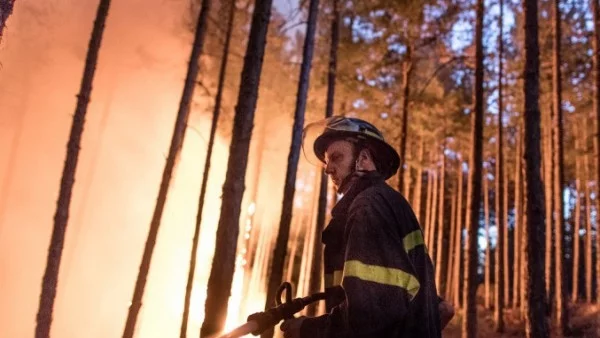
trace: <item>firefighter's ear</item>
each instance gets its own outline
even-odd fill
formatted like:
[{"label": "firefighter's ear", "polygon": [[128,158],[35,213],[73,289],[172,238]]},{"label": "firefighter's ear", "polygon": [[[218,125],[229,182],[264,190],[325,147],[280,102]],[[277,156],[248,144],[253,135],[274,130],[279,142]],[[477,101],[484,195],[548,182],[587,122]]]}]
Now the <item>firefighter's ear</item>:
[{"label": "firefighter's ear", "polygon": [[359,152],[356,163],[356,170],[359,171],[372,171],[376,170],[376,167],[374,162],[373,157],[369,149],[365,148]]}]

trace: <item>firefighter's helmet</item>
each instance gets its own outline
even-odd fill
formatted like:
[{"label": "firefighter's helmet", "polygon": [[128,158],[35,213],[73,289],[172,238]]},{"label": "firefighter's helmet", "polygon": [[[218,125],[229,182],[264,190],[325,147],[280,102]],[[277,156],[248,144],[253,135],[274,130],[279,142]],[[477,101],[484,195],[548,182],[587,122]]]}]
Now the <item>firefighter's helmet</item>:
[{"label": "firefighter's helmet", "polygon": [[379,172],[387,179],[394,175],[398,169],[400,160],[399,156],[396,150],[386,142],[382,134],[375,126],[361,119],[339,116],[334,116],[310,124],[305,127],[303,133],[303,141],[302,145],[305,156],[311,164],[325,163],[325,152],[330,143],[337,140],[347,140],[358,143],[366,147],[371,151],[376,163]]}]

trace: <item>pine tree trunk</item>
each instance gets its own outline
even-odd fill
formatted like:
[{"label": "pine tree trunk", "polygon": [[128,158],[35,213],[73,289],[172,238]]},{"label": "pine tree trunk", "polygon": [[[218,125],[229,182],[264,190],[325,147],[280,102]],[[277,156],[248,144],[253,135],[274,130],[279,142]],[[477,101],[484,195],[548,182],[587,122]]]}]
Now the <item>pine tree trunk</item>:
[{"label": "pine tree trunk", "polygon": [[491,306],[490,291],[490,273],[491,269],[490,266],[491,262],[490,257],[490,240],[489,231],[490,227],[489,225],[490,221],[489,198],[489,182],[485,174],[484,176],[483,183],[484,215],[485,236],[486,244],[484,262],[484,307],[489,310]]},{"label": "pine tree trunk", "polygon": [[[527,254],[529,231],[528,233],[527,213],[528,211],[527,180],[526,181],[527,169],[524,157],[522,160],[521,173],[522,181],[522,190],[523,206],[521,214],[522,223],[521,232],[521,238],[520,238],[522,254],[520,256],[520,269],[521,281],[519,295],[520,295],[521,313],[521,319],[527,321],[529,287],[528,282],[530,278],[528,274],[528,264],[529,258]],[[522,152],[524,155],[525,148],[525,144],[522,144]],[[524,135],[522,135],[522,140],[526,141]],[[524,132],[524,125],[521,130]]]},{"label": "pine tree trunk", "polygon": [[13,9],[15,1],[16,0],[0,0],[0,43],[1,43],[5,26],[9,16],[12,14]]},{"label": "pine tree trunk", "polygon": [[425,224],[423,221],[421,208],[422,202],[423,177],[423,171],[424,149],[424,139],[425,138],[421,137],[419,145],[418,156],[418,165],[416,179],[416,184],[414,190],[414,197],[412,205],[414,206],[414,211],[417,218],[424,226]]},{"label": "pine tree trunk", "polygon": [[[510,271],[512,271],[512,265],[510,265],[509,256],[509,242],[508,217],[505,217],[503,224],[504,241],[503,252],[503,270],[504,280],[503,284],[504,288],[503,295],[503,308],[509,307],[510,303],[510,294],[511,278]],[[503,216],[507,216],[509,208],[509,187],[508,170],[504,170],[503,179],[504,183],[503,188],[503,209],[505,213]]]},{"label": "pine tree trunk", "polygon": [[580,237],[579,233],[581,228],[581,189],[580,162],[580,158],[579,154],[580,150],[579,143],[579,138],[576,138],[575,155],[576,168],[575,171],[575,189],[576,193],[575,197],[574,226],[572,239],[573,247],[573,260],[572,265],[573,269],[572,278],[572,288],[571,301],[575,303],[578,301],[579,285],[579,281],[580,243]]},{"label": "pine tree trunk", "polygon": [[207,296],[205,306],[205,317],[201,330],[201,337],[205,337],[221,331],[225,323],[235,264],[239,227],[239,222],[242,197],[245,188],[244,184],[250,143],[258,94],[258,90],[263,62],[268,27],[271,14],[272,0],[257,0],[255,5],[244,63],[241,76],[240,87],[235,112],[232,138],[230,148],[225,181],[223,185],[222,204],[216,237],[215,252],[207,288]]},{"label": "pine tree trunk", "polygon": [[448,261],[448,265],[446,279],[446,291],[444,295],[446,299],[453,299],[453,293],[454,289],[453,284],[455,276],[454,271],[455,249],[455,239],[458,225],[456,221],[458,192],[456,184],[451,192],[452,195],[450,208],[451,212],[450,223],[450,232],[449,243],[447,253]]},{"label": "pine tree trunk", "polygon": [[519,294],[521,279],[520,269],[521,255],[521,234],[523,226],[522,217],[522,206],[523,206],[521,185],[522,183],[521,171],[522,163],[522,155],[521,151],[522,147],[522,134],[518,129],[516,137],[517,139],[515,150],[516,154],[515,161],[515,181],[514,192],[515,200],[514,215],[515,219],[514,224],[514,231],[513,248],[514,252],[513,281],[513,290],[512,299],[513,309],[517,309],[520,305],[520,299]]},{"label": "pine tree trunk", "polygon": [[[586,221],[586,225],[585,246],[586,250],[585,269],[585,295],[586,302],[591,303],[592,301],[593,262],[592,233],[592,212],[591,197],[590,180],[591,176],[589,171],[590,165],[589,161],[590,155],[588,149],[586,149],[586,153],[584,159],[584,179],[585,185],[584,189],[585,199]],[[584,144],[587,145],[588,135],[588,129],[584,127]]]},{"label": "pine tree trunk", "polygon": [[527,302],[526,333],[528,337],[547,337],[549,333],[546,322],[545,312],[544,255],[544,242],[545,238],[543,189],[540,174],[541,157],[540,152],[540,121],[539,98],[539,60],[537,0],[524,0],[524,10],[525,22],[524,26],[525,44],[524,97],[524,110],[525,114],[524,129],[525,160],[526,202],[527,218],[526,222],[527,244],[526,250],[527,254]]},{"label": "pine tree trunk", "polygon": [[467,239],[465,263],[465,276],[464,293],[466,297],[465,302],[465,313],[462,330],[462,336],[466,338],[477,337],[477,314],[476,301],[478,258],[478,240],[479,210],[481,199],[482,164],[484,99],[483,92],[484,59],[483,50],[483,30],[484,0],[478,0],[476,7],[475,46],[475,89],[474,108],[472,117],[471,138],[472,146],[469,167],[470,165],[468,188],[467,206],[469,221],[467,225]]},{"label": "pine tree trunk", "polygon": [[[290,225],[292,215],[297,171],[302,141],[302,133],[307,100],[313,54],[319,4],[319,0],[310,0],[307,27],[303,50],[303,58],[300,71],[296,105],[292,133],[292,141],[289,152],[280,223],[275,248],[270,276],[269,277],[265,309],[269,309],[275,297],[277,290],[282,282],[284,262],[288,244]],[[260,336],[264,338],[273,337],[273,330],[269,329]]]},{"label": "pine tree trunk", "polygon": [[211,160],[216,132],[221,109],[222,98],[230,46],[236,7],[235,0],[230,0],[228,16],[228,22],[219,74],[218,85],[213,112],[205,162],[196,218],[194,234],[190,256],[190,264],[188,274],[181,327],[180,328],[180,338],[185,338],[187,335],[187,328],[196,267],[197,252],[199,240],[204,204],[210,169],[211,164]]},{"label": "pine tree trunk", "polygon": [[403,63],[403,86],[402,90],[403,94],[402,109],[402,125],[401,130],[399,151],[400,161],[400,165],[398,171],[398,177],[399,181],[398,186],[398,191],[403,191],[404,181],[404,166],[406,162],[405,158],[406,150],[409,111],[410,89],[411,91],[410,83],[411,75],[413,70],[412,57],[412,47],[409,42],[406,46],[406,50],[405,59]]},{"label": "pine tree trunk", "polygon": [[446,235],[445,216],[445,179],[446,161],[446,157],[444,153],[445,147],[443,147],[441,155],[441,160],[442,164],[440,172],[439,191],[438,225],[439,229],[437,232],[437,240],[436,263],[436,274],[435,278],[438,289],[438,294],[444,294],[442,286],[441,277],[444,270],[442,261],[444,252],[446,252],[444,244],[444,239]]},{"label": "pine tree trunk", "polygon": [[[402,193],[404,196],[406,200],[410,200],[410,189],[412,182],[412,178],[411,173],[412,175],[412,169],[410,165],[406,160],[405,162],[406,169],[404,172],[403,190]],[[408,152],[407,152],[405,156],[408,156]]]},{"label": "pine tree trunk", "polygon": [[437,214],[438,188],[439,184],[438,175],[436,171],[432,171],[432,200],[430,210],[430,220],[429,222],[430,228],[427,235],[430,250],[429,253],[431,258],[435,257],[435,253],[437,249],[435,246],[435,235],[437,231]]},{"label": "pine tree trunk", "polygon": [[211,4],[211,0],[203,0],[199,13],[195,35],[185,82],[176,119],[168,155],[164,169],[158,195],[140,265],[132,299],[123,333],[123,338],[130,338],[134,335],[138,314],[141,308],[143,296],[159,229],[173,171],[183,144],[191,104],[199,70],[199,58],[202,52],[206,30],[207,17]]},{"label": "pine tree trunk", "polygon": [[[594,73],[595,85],[594,106],[593,108],[596,115],[596,133],[595,141],[596,149],[599,153],[596,154],[596,166],[595,170],[596,182],[600,182],[600,5],[598,4],[598,0],[592,0],[594,30],[593,46],[594,52]],[[596,221],[596,265],[595,272],[596,280],[600,280],[600,234],[600,222]],[[600,304],[600,282],[596,282],[596,301],[599,306]],[[596,198],[596,210],[600,210],[600,198]],[[600,194],[600,189],[596,192]]]},{"label": "pine tree trunk", "polygon": [[504,327],[503,314],[504,284],[508,282],[504,278],[504,251],[507,229],[504,218],[506,209],[502,208],[504,199],[504,168],[503,145],[503,61],[503,51],[504,47],[503,40],[503,0],[499,0],[500,11],[499,20],[499,55],[498,94],[498,119],[496,151],[496,165],[495,208],[497,232],[497,243],[495,251],[495,273],[494,318],[497,332],[504,332]]},{"label": "pine tree trunk", "polygon": [[[91,37],[89,42],[85,65],[81,84],[67,146],[67,152],[63,170],[52,232],[42,284],[42,288],[39,300],[39,305],[36,319],[35,338],[50,337],[51,326],[58,283],[58,278],[69,214],[70,205],[75,178],[82,135],[91,94],[93,81],[106,20],[110,5],[110,0],[101,0],[99,3]],[[3,27],[4,20],[0,24],[0,31]],[[12,9],[12,5],[7,9]],[[7,10],[2,7],[2,11]]]},{"label": "pine tree trunk", "polygon": [[545,188],[545,207],[546,231],[545,282],[547,303],[550,307],[554,294],[555,285],[553,272],[555,267],[554,260],[554,218],[554,190],[553,177],[554,173],[553,164],[553,160],[554,154],[552,150],[553,146],[552,114],[552,110],[549,110],[550,114],[544,114],[543,119],[545,134],[545,140],[544,144],[545,150],[545,178],[544,182]]},{"label": "pine tree trunk", "polygon": [[[332,0],[331,40],[328,75],[327,98],[325,116],[327,118],[333,116],[335,95],[336,76],[337,68],[337,53],[339,42],[339,28],[340,14],[338,6],[338,0]],[[325,226],[327,204],[328,186],[328,177],[322,168],[319,189],[318,205],[316,225],[316,230],[319,238]],[[310,294],[320,291],[320,283],[317,285],[316,281],[321,279],[323,272],[321,268],[323,253],[322,241],[315,241],[313,270],[311,272],[311,279]],[[313,304],[308,307],[307,312],[308,316],[315,316],[318,306],[318,304]]]},{"label": "pine tree trunk", "polygon": [[425,244],[428,250],[431,250],[429,239],[429,235],[431,226],[430,223],[431,217],[431,213],[433,182],[433,176],[431,170],[427,170],[427,184],[425,210],[425,219],[424,226]]},{"label": "pine tree trunk", "polygon": [[462,249],[463,214],[462,202],[464,197],[463,190],[463,179],[464,181],[463,163],[459,156],[458,188],[458,199],[457,208],[455,241],[454,274],[454,303],[460,308],[462,307],[460,289],[461,281],[460,277],[463,250]]},{"label": "pine tree trunk", "polygon": [[554,121],[553,125],[555,134],[553,151],[556,156],[554,158],[554,167],[555,171],[554,180],[554,192],[556,223],[555,250],[555,262],[556,266],[555,275],[556,290],[555,297],[556,323],[559,328],[565,335],[568,331],[567,294],[567,278],[565,256],[563,251],[565,247],[565,235],[564,204],[562,196],[564,184],[563,161],[563,122],[561,68],[560,70],[561,60],[560,54],[561,42],[560,15],[559,0],[554,0],[554,21],[553,78],[553,104],[555,112]]}]

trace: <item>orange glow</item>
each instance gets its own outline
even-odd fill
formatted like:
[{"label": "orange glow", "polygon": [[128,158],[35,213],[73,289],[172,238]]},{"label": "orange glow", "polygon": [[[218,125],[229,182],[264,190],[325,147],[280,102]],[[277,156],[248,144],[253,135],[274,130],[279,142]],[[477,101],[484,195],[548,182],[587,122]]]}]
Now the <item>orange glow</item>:
[{"label": "orange glow", "polygon": [[[60,273],[51,336],[65,338],[120,337],[133,290],[167,152],[185,75],[192,35],[185,25],[190,15],[187,1],[127,0],[113,2],[108,19],[82,141]],[[0,48],[0,324],[2,337],[27,337],[32,336],[68,135],[97,2],[90,2],[17,0]],[[184,145],[173,178],[154,253],[136,333],[137,337],[171,337],[179,333],[199,193],[210,123],[208,117],[213,99],[196,96]],[[277,140],[260,158],[250,157],[242,210],[238,256],[227,321],[228,330],[242,324],[250,313],[264,310],[268,261],[271,257],[279,219],[291,124],[286,117],[260,119],[261,106],[275,101],[281,111],[293,111],[289,102],[270,92],[259,104],[255,133],[265,133]],[[189,336],[198,336],[204,316],[204,304],[219,215],[221,190],[225,175],[229,139],[218,138],[215,143],[201,231],[198,259],[188,330]],[[255,136],[250,147],[253,155],[264,144]],[[208,69],[215,69],[214,60],[206,58],[202,63]],[[232,102],[226,102],[224,110],[234,109]]]}]

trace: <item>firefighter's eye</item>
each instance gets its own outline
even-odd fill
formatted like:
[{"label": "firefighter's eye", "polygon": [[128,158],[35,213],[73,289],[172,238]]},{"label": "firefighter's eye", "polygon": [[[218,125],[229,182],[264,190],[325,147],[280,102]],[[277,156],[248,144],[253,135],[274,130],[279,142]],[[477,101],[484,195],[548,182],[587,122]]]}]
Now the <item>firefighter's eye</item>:
[{"label": "firefighter's eye", "polygon": [[340,161],[342,157],[343,156],[339,153],[335,153],[329,158],[329,162],[333,162],[336,163],[340,162]]}]

